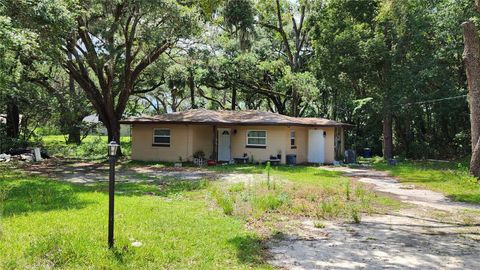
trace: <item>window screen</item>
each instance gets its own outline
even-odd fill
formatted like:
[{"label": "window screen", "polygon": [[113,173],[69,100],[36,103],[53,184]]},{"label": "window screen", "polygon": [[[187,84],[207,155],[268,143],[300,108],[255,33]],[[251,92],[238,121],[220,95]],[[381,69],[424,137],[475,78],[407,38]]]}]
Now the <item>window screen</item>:
[{"label": "window screen", "polygon": [[154,132],[153,138],[153,142],[154,144],[165,145],[170,145],[170,129],[155,129]]},{"label": "window screen", "polygon": [[265,146],[266,144],[266,131],[248,131],[247,134],[247,145],[261,146]]}]

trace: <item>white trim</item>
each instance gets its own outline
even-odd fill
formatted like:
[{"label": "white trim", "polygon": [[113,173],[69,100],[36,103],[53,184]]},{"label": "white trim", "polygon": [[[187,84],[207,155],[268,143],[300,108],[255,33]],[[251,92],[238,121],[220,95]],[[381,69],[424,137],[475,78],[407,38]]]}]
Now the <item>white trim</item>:
[{"label": "white trim", "polygon": [[[267,146],[267,131],[265,130],[247,130],[246,133],[246,146]],[[265,137],[249,137],[252,138],[258,138],[256,139],[260,138],[265,139],[265,144],[249,144],[248,141],[249,138],[248,135],[249,132],[265,132]]]},{"label": "white trim", "polygon": [[[231,143],[232,137],[231,138],[232,134],[231,128],[217,128],[217,157],[218,161],[230,161],[232,156],[231,150],[231,146],[232,142]],[[226,130],[228,133],[229,138],[228,141],[228,157],[224,158],[220,156],[223,154],[223,151],[221,155],[220,140],[220,136],[223,136],[223,134]]]},{"label": "white trim", "polygon": [[[169,128],[154,128],[152,134],[152,144],[155,145],[168,145],[168,147],[171,143],[171,129]],[[164,137],[162,138],[168,137],[169,139],[169,143],[156,143],[155,140],[156,137]],[[155,135],[155,131],[157,131],[158,130],[166,130],[170,133],[169,134],[168,136],[162,135]]]},{"label": "white trim", "polygon": [[324,163],[325,161],[325,146],[326,140],[324,136],[323,135],[326,131],[322,129],[309,129],[308,132],[308,146],[307,159],[309,163]]}]

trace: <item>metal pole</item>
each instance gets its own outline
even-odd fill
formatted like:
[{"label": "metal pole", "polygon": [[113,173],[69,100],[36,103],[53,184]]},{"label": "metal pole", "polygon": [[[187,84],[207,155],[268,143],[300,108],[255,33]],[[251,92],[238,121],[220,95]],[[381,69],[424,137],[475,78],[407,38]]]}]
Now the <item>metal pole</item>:
[{"label": "metal pole", "polygon": [[108,229],[108,244],[109,248],[112,248],[114,243],[114,199],[115,177],[115,165],[116,157],[114,156],[110,156],[109,163],[110,163],[109,178],[109,208]]}]

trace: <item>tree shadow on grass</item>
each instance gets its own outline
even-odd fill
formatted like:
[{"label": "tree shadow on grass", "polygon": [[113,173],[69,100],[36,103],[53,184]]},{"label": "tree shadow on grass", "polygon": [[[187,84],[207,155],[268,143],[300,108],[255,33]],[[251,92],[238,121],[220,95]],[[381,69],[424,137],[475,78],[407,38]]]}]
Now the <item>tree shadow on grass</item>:
[{"label": "tree shadow on grass", "polygon": [[268,265],[265,259],[265,251],[264,246],[261,240],[257,237],[250,235],[245,236],[238,236],[233,238],[228,241],[231,244],[236,247],[237,251],[237,257],[241,263],[246,264],[250,266],[257,266]]},{"label": "tree shadow on grass", "polygon": [[[115,194],[118,196],[142,196],[147,195],[167,197],[185,192],[207,189],[210,181],[205,179],[195,180],[169,179],[171,180],[153,181],[143,181],[127,183],[123,182],[119,182],[115,184]],[[84,185],[84,189],[87,189],[92,192],[97,192],[108,193],[109,186],[107,182],[97,183],[88,185]]]},{"label": "tree shadow on grass", "polygon": [[3,216],[9,216],[40,211],[48,211],[62,209],[80,209],[91,203],[80,199],[77,193],[79,188],[71,184],[63,183],[51,180],[46,180],[37,179],[33,180],[5,181],[0,181],[0,189],[3,194],[3,197],[0,203],[3,209]]}]

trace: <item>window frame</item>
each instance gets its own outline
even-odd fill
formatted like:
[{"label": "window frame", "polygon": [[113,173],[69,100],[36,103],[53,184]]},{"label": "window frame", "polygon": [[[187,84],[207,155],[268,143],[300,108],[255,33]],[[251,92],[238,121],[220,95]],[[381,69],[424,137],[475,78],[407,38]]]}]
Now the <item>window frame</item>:
[{"label": "window frame", "polygon": [[[246,133],[246,147],[249,148],[266,148],[267,144],[267,136],[268,138],[267,131],[265,130],[247,130]],[[260,138],[265,139],[265,144],[250,144],[249,142],[249,138],[253,138],[258,139]],[[250,137],[248,136],[250,132],[265,132],[265,137]]]},{"label": "window frame", "polygon": [[[296,131],[294,130],[290,130],[290,145],[291,149],[295,149],[297,148],[296,141],[297,143],[296,136]],[[293,143],[292,145],[292,141],[293,139]]]},{"label": "window frame", "polygon": [[[171,137],[172,137],[171,133],[171,129],[169,128],[154,128],[152,134],[152,146],[159,147],[170,147],[171,143]],[[167,143],[156,143],[155,140],[156,137],[169,138],[169,142]],[[170,133],[169,134],[168,136],[162,135],[157,135],[154,133],[158,130],[166,130]]]}]

